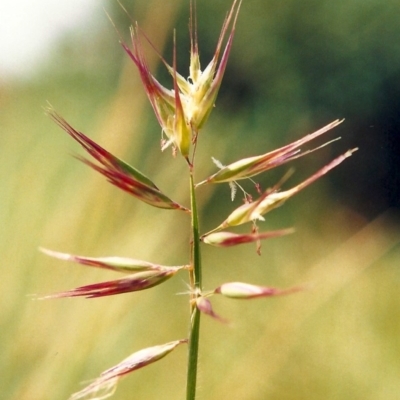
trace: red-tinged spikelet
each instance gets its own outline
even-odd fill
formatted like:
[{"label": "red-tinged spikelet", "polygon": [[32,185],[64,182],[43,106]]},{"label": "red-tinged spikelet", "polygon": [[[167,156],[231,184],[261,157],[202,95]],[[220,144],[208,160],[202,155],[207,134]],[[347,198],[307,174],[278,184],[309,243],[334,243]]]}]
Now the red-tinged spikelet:
[{"label": "red-tinged spikelet", "polygon": [[118,364],[105,371],[89,385],[82,390],[72,395],[69,400],[76,400],[89,399],[100,400],[110,397],[115,391],[118,381],[127,374],[150,364],[161,359],[174,350],[179,344],[187,343],[187,339],[181,339],[164,344],[143,349],[134,353]]}]

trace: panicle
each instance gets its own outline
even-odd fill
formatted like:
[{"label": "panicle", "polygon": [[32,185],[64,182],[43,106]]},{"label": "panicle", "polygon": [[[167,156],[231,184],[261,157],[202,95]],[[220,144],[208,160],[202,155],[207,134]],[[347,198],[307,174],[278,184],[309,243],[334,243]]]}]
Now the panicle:
[{"label": "panicle", "polygon": [[[175,155],[178,150],[189,166],[191,210],[171,200],[143,173],[110,153],[81,132],[77,131],[51,108],[46,111],[58,125],[82,146],[93,159],[79,158],[85,163],[105,177],[112,184],[148,204],[159,208],[181,210],[191,214],[190,265],[168,266],[125,257],[88,257],[42,249],[45,254],[62,260],[75,262],[87,266],[127,273],[123,278],[86,285],[41,297],[45,299],[76,297],[95,298],[145,290],[157,286],[174,276],[181,270],[189,270],[191,323],[189,337],[140,350],[105,371],[87,386],[71,396],[69,400],[99,400],[108,398],[113,394],[120,379],[128,374],[163,358],[181,344],[189,342],[187,399],[195,398],[200,312],[224,323],[229,322],[214,312],[209,296],[218,295],[233,299],[250,299],[271,297],[298,292],[305,287],[292,287],[283,289],[240,282],[227,282],[208,292],[203,292],[201,280],[202,275],[200,241],[213,246],[226,247],[255,242],[257,246],[257,253],[261,254],[261,240],[277,237],[292,233],[294,229],[284,229],[259,233],[256,221],[264,219],[264,215],[283,204],[290,198],[337,166],[358,149],[352,149],[336,158],[304,181],[288,190],[280,190],[280,183],[271,189],[262,191],[259,184],[255,183],[259,198],[254,200],[237,181],[247,179],[310,153],[332,142],[328,142],[312,149],[302,151],[300,147],[319,137],[340,124],[343,120],[336,120],[315,132],[276,150],[259,155],[242,159],[225,166],[214,159],[219,171],[195,185],[193,184],[195,151],[199,132],[203,127],[214,107],[226,68],[234,37],[237,20],[242,0],[235,0],[225,18],[212,59],[205,68],[201,68],[197,29],[196,0],[190,0],[190,58],[188,79],[177,72],[176,33],[173,37],[172,66],[157,51],[136,23],[131,29],[131,45],[126,45],[121,37],[121,45],[138,70],[145,91],[163,133],[162,151],[171,146]],[[246,203],[238,207],[218,226],[200,237],[195,189],[206,183],[226,183],[230,184],[232,201],[238,188],[243,192]],[[153,47],[172,78],[171,88],[164,87],[150,71],[143,49],[143,38]],[[247,223],[252,223],[251,233],[233,233],[222,230]]]}]

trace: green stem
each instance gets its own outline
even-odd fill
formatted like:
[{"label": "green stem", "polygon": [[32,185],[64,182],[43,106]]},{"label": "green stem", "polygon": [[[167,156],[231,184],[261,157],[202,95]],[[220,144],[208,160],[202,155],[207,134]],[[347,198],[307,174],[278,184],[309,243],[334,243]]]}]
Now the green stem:
[{"label": "green stem", "polygon": [[198,359],[199,334],[200,326],[200,313],[197,308],[195,302],[196,297],[198,297],[202,290],[201,281],[201,264],[200,241],[198,218],[195,191],[192,171],[191,170],[190,175],[191,216],[192,238],[191,246],[192,268],[190,272],[191,298],[191,303],[190,310],[191,314],[190,323],[190,329],[188,347],[188,364],[187,377],[186,400],[195,400],[196,392],[197,369]]},{"label": "green stem", "polygon": [[191,206],[191,212],[192,234],[193,266],[194,284],[196,291],[200,291],[202,287],[201,260],[200,245],[200,239],[198,218],[198,214],[196,200],[195,190],[193,177],[193,173],[191,171],[190,178],[190,184]]}]

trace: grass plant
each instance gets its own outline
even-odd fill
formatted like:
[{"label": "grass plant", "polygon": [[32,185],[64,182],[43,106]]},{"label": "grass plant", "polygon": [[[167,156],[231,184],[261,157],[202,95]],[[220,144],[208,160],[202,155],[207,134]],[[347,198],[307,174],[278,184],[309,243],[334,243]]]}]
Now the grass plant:
[{"label": "grass plant", "polygon": [[[221,322],[227,321],[214,311],[209,297],[219,295],[234,299],[251,299],[276,296],[300,291],[299,287],[283,289],[237,281],[223,283],[210,291],[204,290],[202,278],[203,272],[201,250],[202,243],[220,247],[230,247],[248,243],[256,243],[256,252],[261,255],[261,240],[285,235],[292,232],[289,228],[266,232],[259,232],[257,221],[265,221],[264,215],[283,204],[290,198],[341,163],[357,149],[350,150],[335,159],[303,182],[287,190],[280,190],[286,178],[272,187],[264,190],[253,180],[255,176],[319,149],[329,143],[303,152],[300,147],[321,136],[342,122],[337,120],[321,129],[279,149],[236,161],[226,166],[214,159],[219,171],[195,184],[197,146],[203,128],[215,104],[233,42],[236,23],[241,3],[235,0],[224,21],[213,58],[205,68],[201,67],[197,32],[196,3],[190,3],[190,54],[189,75],[187,79],[177,72],[177,54],[175,36],[172,67],[160,54],[161,60],[172,77],[172,90],[162,86],[150,71],[143,49],[143,41],[151,42],[137,24],[131,28],[131,48],[121,39],[122,47],[136,66],[147,95],[162,131],[161,150],[172,148],[172,155],[185,160],[189,187],[190,206],[185,206],[172,199],[149,178],[137,168],[121,160],[71,125],[51,108],[46,111],[54,121],[84,148],[91,158],[79,158],[86,164],[104,176],[110,183],[152,207],[190,215],[189,260],[182,265],[171,266],[125,257],[97,257],[80,256],[43,249],[44,253],[62,260],[75,262],[87,266],[130,274],[122,278],[87,285],[46,296],[44,298],[82,297],[95,298],[145,290],[155,287],[183,272],[188,273],[189,321],[189,332],[187,337],[145,348],[135,352],[116,365],[108,369],[82,390],[72,395],[71,400],[88,398],[105,399],[113,394],[120,379],[128,374],[163,358],[182,344],[187,344],[188,350],[186,389],[186,400],[196,400],[198,359],[200,335],[200,318],[202,313]],[[228,183],[231,189],[231,201],[235,200],[236,192],[242,191],[244,204],[237,206],[216,227],[201,235],[197,203],[197,191],[202,185]],[[245,224],[251,225],[250,233],[233,233],[231,228]],[[250,194],[238,180],[249,180],[255,186],[255,194]]]},{"label": "grass plant", "polygon": [[[152,289],[130,295],[107,297],[87,302],[79,299],[38,302],[25,294],[47,293],[81,284],[115,279],[114,271],[73,268],[72,264],[59,267],[35,251],[38,246],[93,255],[116,254],[173,265],[189,259],[190,216],[182,211],[156,209],[105,184],[103,178],[85,172],[79,163],[73,164],[53,148],[66,147],[66,140],[41,119],[31,102],[43,97],[49,98],[47,86],[40,89],[2,89],[7,102],[1,111],[2,129],[13,133],[3,136],[1,177],[3,193],[1,197],[2,226],[1,247],[5,271],[0,282],[2,311],[0,316],[2,355],[0,362],[2,397],[9,400],[42,400],[64,398],[77,389],[77,382],[86,381],[135,350],[188,338],[188,294],[177,296],[173,293],[191,292],[182,281],[191,271],[183,268],[176,277]],[[322,199],[316,200],[304,193],[296,201],[269,215],[270,220],[280,215],[279,229],[286,228],[287,214],[296,215],[296,234],[264,242],[262,257],[258,256],[252,245],[217,248],[200,243],[203,266],[203,295],[227,282],[244,281],[262,285],[272,282],[284,288],[313,283],[302,292],[288,296],[251,302],[224,302],[222,296],[207,297],[223,319],[229,319],[230,324],[220,324],[212,318],[202,318],[197,389],[199,398],[264,399],[396,399],[398,395],[399,352],[400,346],[396,315],[400,309],[397,293],[398,233],[392,226],[392,214],[384,215],[372,223],[357,219],[349,210],[339,209],[329,197],[324,199],[327,207],[315,214]],[[110,102],[106,98],[94,100],[76,88],[64,104],[63,113],[84,131],[92,131],[97,143],[137,165],[177,202],[191,209],[188,189],[189,165],[179,153],[175,160],[150,148],[146,130],[147,113],[144,99],[128,65],[124,68],[119,85]],[[185,398],[185,354],[179,348],[165,360],[143,369],[120,382],[115,398],[170,399]],[[218,138],[205,129],[200,134],[195,167],[199,183],[219,172],[210,160],[212,156],[232,164],[234,146],[221,140],[239,129],[227,119],[218,127]],[[224,214],[216,214],[210,182],[195,189],[200,222],[200,236],[221,224],[235,207],[229,200],[229,189],[225,188]],[[151,24],[143,29],[159,49],[169,25],[162,19],[152,22],[159,30],[151,31]],[[229,229],[231,233],[254,235],[250,220],[249,231]],[[150,70],[155,69],[150,53],[146,57]],[[308,222],[310,218],[321,222],[317,229]],[[18,118],[23,108],[25,118]],[[248,186],[256,193],[250,180]]]}]

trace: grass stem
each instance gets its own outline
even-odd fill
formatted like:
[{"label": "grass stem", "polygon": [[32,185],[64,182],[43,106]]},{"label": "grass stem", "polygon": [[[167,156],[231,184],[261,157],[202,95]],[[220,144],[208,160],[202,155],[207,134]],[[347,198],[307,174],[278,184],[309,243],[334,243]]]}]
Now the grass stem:
[{"label": "grass stem", "polygon": [[191,248],[192,268],[190,272],[191,296],[191,303],[190,314],[191,312],[188,348],[188,359],[186,400],[195,400],[196,392],[198,353],[199,341],[200,319],[200,313],[195,305],[196,297],[200,294],[202,289],[200,240],[198,218],[196,199],[193,175],[192,168],[190,171],[190,187],[191,209],[191,225],[192,231]]}]

